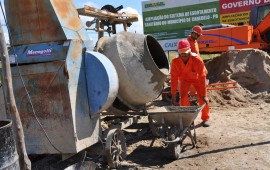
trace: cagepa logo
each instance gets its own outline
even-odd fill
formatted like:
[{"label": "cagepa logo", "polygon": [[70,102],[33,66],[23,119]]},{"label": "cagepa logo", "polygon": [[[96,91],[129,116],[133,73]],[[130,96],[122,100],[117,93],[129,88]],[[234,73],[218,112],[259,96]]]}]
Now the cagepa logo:
[{"label": "cagepa logo", "polygon": [[154,2],[156,3],[145,4],[145,8],[151,8],[156,7],[165,6],[165,2]]},{"label": "cagepa logo", "polygon": [[28,50],[26,56],[32,56],[30,57],[35,56],[50,56],[52,53],[52,48],[48,48],[50,49],[38,50]]}]

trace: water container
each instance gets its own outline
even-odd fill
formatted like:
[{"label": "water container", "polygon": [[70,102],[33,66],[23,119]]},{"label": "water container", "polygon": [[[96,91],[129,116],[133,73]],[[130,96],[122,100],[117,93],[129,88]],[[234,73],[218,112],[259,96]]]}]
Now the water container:
[{"label": "water container", "polygon": [[12,126],[12,122],[9,120],[0,120],[0,170],[15,170],[20,169],[19,166],[18,155],[17,153],[15,141],[13,135]]}]

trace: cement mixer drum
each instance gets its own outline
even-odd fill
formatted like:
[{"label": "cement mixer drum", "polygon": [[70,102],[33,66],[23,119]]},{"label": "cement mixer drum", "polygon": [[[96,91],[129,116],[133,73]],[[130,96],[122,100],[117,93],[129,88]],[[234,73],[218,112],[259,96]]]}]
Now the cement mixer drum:
[{"label": "cement mixer drum", "polygon": [[112,37],[104,37],[99,40],[97,46],[97,50],[109,58],[114,65],[117,71],[119,78],[119,90],[117,98],[113,104],[113,106],[121,110],[126,110],[130,109],[135,110],[140,110],[147,102],[151,101],[157,97],[161,92],[164,82],[166,79],[169,72],[169,65],[168,60],[162,48],[156,40],[156,39],[149,35],[143,35],[127,32],[122,32]]}]

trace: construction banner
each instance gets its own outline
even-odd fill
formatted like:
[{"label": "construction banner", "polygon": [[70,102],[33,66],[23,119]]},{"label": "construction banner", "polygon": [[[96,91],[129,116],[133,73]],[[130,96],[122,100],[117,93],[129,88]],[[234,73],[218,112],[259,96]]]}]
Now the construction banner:
[{"label": "construction banner", "polygon": [[260,5],[265,4],[269,4],[270,0],[194,0],[190,1],[180,0],[151,0],[147,1],[142,1],[142,9],[144,30],[144,34],[149,34],[155,37],[159,42],[165,51],[170,50],[176,50],[179,39],[185,38],[190,34],[192,26],[198,25],[227,24],[236,25],[240,25],[249,24],[250,18],[250,13],[252,6]]},{"label": "construction banner", "polygon": [[209,24],[213,24],[219,22],[219,5],[218,1],[203,3],[199,5],[195,2],[191,2],[183,4],[185,6],[181,6],[178,1],[174,1],[172,4],[167,1],[159,1],[161,2],[145,3],[143,1],[144,5],[145,12],[143,12],[144,30],[144,34],[151,34],[159,40],[172,39],[186,36],[190,34],[190,28],[195,25],[199,23]]},{"label": "construction banner", "polygon": [[220,23],[225,24],[238,25],[242,25],[249,24],[250,17],[250,13],[252,6],[260,5],[265,4],[269,4],[270,2],[270,0],[242,0],[238,1],[234,0],[220,0]]}]

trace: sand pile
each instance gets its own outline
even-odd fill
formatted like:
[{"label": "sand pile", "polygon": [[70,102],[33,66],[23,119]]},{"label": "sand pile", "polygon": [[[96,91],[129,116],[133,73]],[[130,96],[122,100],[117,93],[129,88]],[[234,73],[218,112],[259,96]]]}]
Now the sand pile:
[{"label": "sand pile", "polygon": [[220,56],[206,63],[206,66],[208,70],[208,75],[209,83],[225,82],[230,81],[235,81],[239,83],[239,88],[222,91],[208,91],[209,98],[213,104],[217,103],[223,105],[229,104],[235,106],[244,106],[249,104],[249,102],[261,102],[262,99],[266,102],[270,102],[270,98],[269,94],[270,90],[270,56],[266,52],[259,50],[235,50],[224,53]]}]

